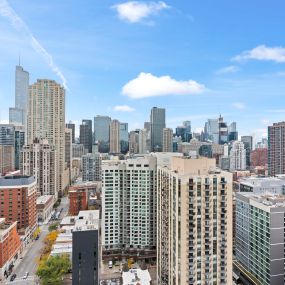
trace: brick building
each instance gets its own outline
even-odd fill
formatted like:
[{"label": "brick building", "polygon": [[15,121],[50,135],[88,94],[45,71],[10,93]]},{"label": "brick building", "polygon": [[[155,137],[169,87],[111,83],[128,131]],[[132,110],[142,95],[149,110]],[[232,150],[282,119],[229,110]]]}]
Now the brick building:
[{"label": "brick building", "polygon": [[69,208],[69,214],[72,215],[78,215],[79,212],[83,210],[87,210],[88,206],[88,191],[86,188],[82,187],[70,187],[69,194],[70,205]]},{"label": "brick building", "polygon": [[17,222],[7,222],[5,218],[0,218],[0,284],[2,279],[3,280],[7,277],[15,262],[19,257],[19,255],[21,248],[21,243],[20,238],[17,232]]},{"label": "brick building", "polygon": [[0,179],[0,202],[1,206],[0,211],[0,217],[6,218],[7,222],[13,222],[18,221],[17,226],[19,234],[26,236],[23,238],[25,242],[30,238],[36,227],[37,221],[36,201],[37,195],[37,185],[34,177],[22,176],[7,176]]},{"label": "brick building", "polygon": [[251,152],[251,167],[254,168],[258,166],[266,166],[268,163],[268,149],[266,148],[257,148]]}]

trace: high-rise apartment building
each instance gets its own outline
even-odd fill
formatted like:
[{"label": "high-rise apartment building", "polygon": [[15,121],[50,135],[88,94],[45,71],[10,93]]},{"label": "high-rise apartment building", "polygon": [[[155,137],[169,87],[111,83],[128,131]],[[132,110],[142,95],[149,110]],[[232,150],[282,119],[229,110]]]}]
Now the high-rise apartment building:
[{"label": "high-rise apartment building", "polygon": [[72,131],[72,143],[75,143],[75,124],[70,121],[68,122],[70,123],[66,123],[66,128],[73,130]]},{"label": "high-rise apartment building", "polygon": [[21,153],[21,171],[23,175],[34,176],[37,182],[37,191],[41,193],[41,195],[53,195],[57,197],[58,194],[56,190],[58,185],[57,182],[57,171],[56,156],[57,154],[54,147],[48,144],[47,140],[38,141],[40,140],[35,140],[33,144],[25,145]]},{"label": "high-rise apartment building", "polygon": [[163,146],[162,151],[165,152],[172,152],[173,150],[173,130],[170,128],[164,128],[163,131]]},{"label": "high-rise apartment building", "polygon": [[97,142],[99,146],[99,152],[105,153],[109,152],[110,134],[109,127],[110,129],[111,118],[107,116],[97,116],[95,117],[94,118],[94,128],[95,138],[95,142]]},{"label": "high-rise apartment building", "polygon": [[131,131],[129,135],[129,150],[130,154],[138,154],[139,152],[139,134],[140,130],[135,130],[137,131]]},{"label": "high-rise apartment building", "polygon": [[117,120],[112,120],[110,126],[110,153],[120,153],[120,122]]},{"label": "high-rise apartment building", "polygon": [[194,159],[179,157],[173,157],[170,167],[158,167],[157,184],[157,253],[158,285],[181,285],[212,284],[227,285],[232,284],[232,174],[217,169],[215,159],[202,158]]},{"label": "high-rise apartment building", "polygon": [[126,154],[128,151],[129,150],[128,143],[129,136],[128,131],[128,123],[120,123],[120,149],[122,153]]},{"label": "high-rise apartment building", "polygon": [[253,284],[274,285],[284,284],[284,278],[285,274],[284,265],[285,253],[284,238],[285,234],[284,227],[285,205],[285,196],[267,193],[266,194],[250,193],[241,193],[236,193],[236,220],[235,224],[236,230],[236,261],[234,261],[234,270],[240,273],[243,278],[252,282],[246,284]]},{"label": "high-rise apartment building", "polygon": [[9,122],[12,124],[25,126],[26,124],[26,120],[27,106],[29,90],[29,74],[28,72],[24,70],[22,66],[18,65],[17,67],[16,65],[15,78],[15,107],[11,108],[9,108]]},{"label": "high-rise apartment building", "polygon": [[36,203],[37,193],[37,184],[34,177],[20,176],[7,176],[0,179],[0,218],[3,217],[8,221],[17,221],[17,225],[19,233],[27,237],[26,241],[31,238],[34,231],[36,227],[37,219]]},{"label": "high-rise apartment building", "polygon": [[82,163],[82,181],[101,181],[101,165],[102,157],[101,159],[100,153],[91,153],[93,154],[89,154],[83,155],[81,159]]},{"label": "high-rise apartment building", "polygon": [[148,151],[147,145],[147,141],[148,137],[147,138],[148,133],[147,135],[147,130],[145,129],[140,129],[139,132],[139,153],[142,154],[146,154]]},{"label": "high-rise apartment building", "polygon": [[241,136],[241,142],[243,142],[246,152],[246,165],[247,169],[249,169],[251,164],[250,157],[251,152],[253,149],[253,137],[251,136]]},{"label": "high-rise apartment building", "polygon": [[32,145],[35,139],[47,139],[50,146],[55,148],[56,153],[56,171],[57,179],[55,191],[62,194],[64,189],[65,151],[65,89],[59,84],[52,80],[40,79],[29,87],[29,96],[27,124],[27,144]]},{"label": "high-rise apartment building", "polygon": [[150,250],[154,250],[156,243],[156,168],[157,166],[155,157],[141,157],[136,159],[130,159],[122,161],[104,161],[102,165],[102,242],[103,250],[121,250],[122,248],[131,249],[135,251]]},{"label": "high-rise apartment building", "polygon": [[80,158],[85,154],[87,154],[87,150],[85,149],[83,144],[72,144],[72,157],[75,158]]},{"label": "high-rise apartment building", "polygon": [[72,129],[66,128],[65,131],[65,161],[67,168],[71,168],[72,156]]},{"label": "high-rise apartment building", "polygon": [[166,109],[162,108],[153,107],[151,110],[150,120],[151,126],[151,145],[152,151],[162,151],[163,145],[163,128],[165,128],[165,110]]},{"label": "high-rise apartment building", "polygon": [[85,148],[86,150],[87,148],[88,153],[92,153],[92,141],[93,143],[92,136],[92,120],[82,120],[82,124],[80,126],[80,144],[83,144]]},{"label": "high-rise apartment building", "polygon": [[246,151],[242,142],[238,141],[235,141],[232,143],[232,147],[230,151],[230,171],[242,170],[246,170]]},{"label": "high-rise apartment building", "polygon": [[285,174],[285,122],[281,122],[279,123],[275,123],[271,126],[268,127],[268,165],[269,175],[273,176],[277,174]]}]

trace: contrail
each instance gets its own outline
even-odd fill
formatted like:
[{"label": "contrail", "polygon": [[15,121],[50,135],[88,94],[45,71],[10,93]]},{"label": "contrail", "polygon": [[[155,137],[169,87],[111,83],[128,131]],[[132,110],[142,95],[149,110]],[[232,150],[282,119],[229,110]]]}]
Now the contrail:
[{"label": "contrail", "polygon": [[33,34],[29,28],[23,20],[19,17],[15,11],[9,4],[6,0],[0,0],[0,16],[7,18],[11,23],[15,29],[24,34],[29,40],[31,45],[36,52],[41,56],[51,69],[61,80],[64,87],[64,88],[68,89],[67,85],[67,81],[65,77],[59,67],[55,64],[52,56],[42,45],[33,35]]}]

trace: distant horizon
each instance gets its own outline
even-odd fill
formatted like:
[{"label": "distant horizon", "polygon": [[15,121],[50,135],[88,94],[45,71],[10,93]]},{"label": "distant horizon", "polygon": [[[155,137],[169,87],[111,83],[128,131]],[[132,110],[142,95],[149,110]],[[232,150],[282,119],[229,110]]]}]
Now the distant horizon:
[{"label": "distant horizon", "polygon": [[[75,122],[78,127],[82,119],[92,119],[97,115],[107,115],[122,122],[129,122],[129,130],[143,127],[144,120],[148,122],[151,106],[166,108],[166,126],[174,129],[185,120],[191,120],[192,129],[198,131],[202,129],[207,119],[217,118],[221,113],[227,123],[236,121],[239,135],[253,135],[258,141],[266,135],[268,125],[285,120],[285,103],[284,99],[285,81],[285,41],[281,34],[285,24],[283,12],[285,4],[282,0],[274,1],[275,5],[254,0],[249,3],[229,3],[225,0],[215,3],[208,1],[202,6],[200,2],[195,0],[190,3],[178,3],[174,0],[166,1],[140,1],[138,5],[130,5],[131,1],[94,1],[88,0],[83,4],[73,0],[53,1],[41,3],[35,0],[0,0],[0,40],[6,44],[0,46],[0,122],[8,122],[9,108],[14,106],[14,84],[15,67],[20,60],[21,65],[30,75],[30,85],[40,78],[54,80],[66,87],[66,122]],[[61,18],[63,9],[66,17]],[[259,5],[258,13],[255,5]]]}]

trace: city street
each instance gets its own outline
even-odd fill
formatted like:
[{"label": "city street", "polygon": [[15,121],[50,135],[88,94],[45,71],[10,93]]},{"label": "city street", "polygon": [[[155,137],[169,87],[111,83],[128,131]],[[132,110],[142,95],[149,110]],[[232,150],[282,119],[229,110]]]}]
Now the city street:
[{"label": "city street", "polygon": [[[18,265],[17,265],[13,271],[17,276],[15,280],[12,282],[7,281],[7,282],[3,284],[13,284],[30,285],[39,284],[36,276],[36,272],[41,251],[44,245],[44,240],[47,234],[48,234],[48,230],[49,224],[41,225],[41,231],[39,239],[32,242],[25,250],[25,255]],[[69,206],[67,197],[63,197],[60,205],[58,208],[59,211],[62,207],[63,210],[60,216],[60,220],[57,220],[60,222],[62,218],[68,214],[68,206]],[[24,280],[23,277],[27,271],[29,274],[28,278]],[[8,279],[10,279],[10,275]]]}]

